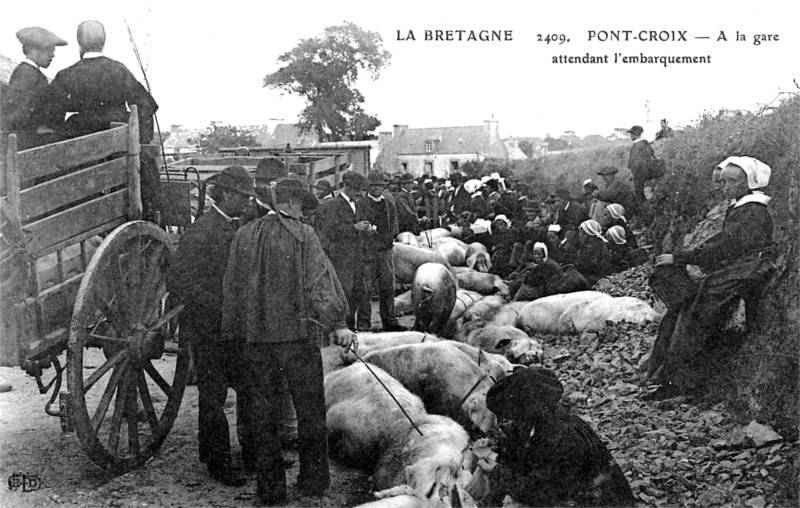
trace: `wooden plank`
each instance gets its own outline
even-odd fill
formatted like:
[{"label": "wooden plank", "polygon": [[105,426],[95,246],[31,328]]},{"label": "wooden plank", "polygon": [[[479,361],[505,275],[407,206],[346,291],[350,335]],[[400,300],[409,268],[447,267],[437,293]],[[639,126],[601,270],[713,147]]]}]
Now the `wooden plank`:
[{"label": "wooden plank", "polygon": [[141,219],[143,210],[141,196],[140,169],[140,152],[138,114],[138,108],[135,104],[130,107],[130,116],[128,134],[128,185],[127,214],[129,220],[137,220]]},{"label": "wooden plank", "polygon": [[320,172],[332,169],[336,167],[337,163],[337,156],[333,156],[331,157],[327,157],[310,163],[313,168],[314,168],[314,172]]},{"label": "wooden plank", "polygon": [[19,172],[17,148],[17,138],[15,134],[11,134],[8,138],[8,148],[4,174],[2,176],[6,186],[6,199],[8,204],[18,219],[20,215],[20,191]]},{"label": "wooden plank", "polygon": [[128,151],[128,127],[126,126],[94,133],[64,141],[18,152],[19,173],[22,181],[43,177],[69,168],[105,158],[115,153]]},{"label": "wooden plank", "polygon": [[61,327],[69,328],[74,304],[81,281],[83,277],[83,272],[71,277],[65,281],[41,292],[38,299],[40,304],[41,311],[40,336],[48,335],[55,330]]},{"label": "wooden plank", "polygon": [[128,162],[126,157],[122,157],[63,176],[26,189],[20,192],[21,204],[21,218],[24,223],[70,203],[75,202],[108,189],[128,182],[127,168]]},{"label": "wooden plank", "polygon": [[80,205],[27,225],[26,229],[32,233],[32,240],[27,246],[28,252],[35,257],[39,257],[47,248],[70,239],[71,243],[79,241],[73,238],[89,230],[95,228],[115,219],[127,216],[128,206],[128,189],[123,189],[106,195],[98,199],[87,202]]},{"label": "wooden plank", "polygon": [[96,227],[92,228],[77,235],[66,239],[36,252],[35,258],[39,258],[71,245],[84,241],[97,235],[99,235],[112,230],[128,221],[126,216],[122,216]]}]

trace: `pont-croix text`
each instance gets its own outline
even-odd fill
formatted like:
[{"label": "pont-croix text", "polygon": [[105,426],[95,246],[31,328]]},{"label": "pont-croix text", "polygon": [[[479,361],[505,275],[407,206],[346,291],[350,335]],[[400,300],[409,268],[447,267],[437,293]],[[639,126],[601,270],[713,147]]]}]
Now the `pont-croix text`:
[{"label": "pont-croix text", "polygon": [[[780,34],[759,32],[747,33],[737,30],[721,30],[702,33],[683,30],[626,29],[620,30],[592,29],[573,37],[568,33],[559,32],[515,34],[514,30],[498,29],[397,29],[396,40],[407,42],[501,42],[530,43],[535,47],[559,47],[560,53],[547,55],[552,64],[625,64],[666,66],[684,64],[712,64],[712,56],[709,51],[720,44],[749,44],[761,47],[778,44],[782,41]],[[584,43],[582,49],[573,53],[568,52],[572,41]],[[602,52],[586,51],[586,42],[599,49],[607,47],[613,52]],[[625,51],[624,44],[631,44],[630,51]]]}]

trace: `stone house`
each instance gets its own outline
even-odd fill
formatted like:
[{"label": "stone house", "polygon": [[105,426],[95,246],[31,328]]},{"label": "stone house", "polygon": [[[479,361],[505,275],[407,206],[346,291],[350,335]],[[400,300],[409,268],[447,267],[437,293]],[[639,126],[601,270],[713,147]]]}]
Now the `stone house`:
[{"label": "stone house", "polygon": [[482,161],[488,158],[509,159],[509,150],[499,136],[498,120],[486,120],[483,125],[459,127],[419,128],[411,129],[406,125],[394,125],[393,132],[379,132],[380,153],[376,161],[376,166],[388,173],[410,173],[416,177],[425,174],[446,178],[452,171],[458,171],[463,164],[469,161]]}]

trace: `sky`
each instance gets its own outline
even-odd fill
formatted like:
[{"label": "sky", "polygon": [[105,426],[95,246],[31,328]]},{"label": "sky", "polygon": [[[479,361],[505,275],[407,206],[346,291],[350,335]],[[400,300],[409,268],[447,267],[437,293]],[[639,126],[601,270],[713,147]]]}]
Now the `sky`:
[{"label": "sky", "polygon": [[[0,22],[0,53],[18,61],[24,59],[15,32],[31,25],[46,27],[70,43],[57,49],[53,63],[45,72],[50,78],[79,59],[75,31],[81,21],[94,18],[104,23],[107,34],[105,55],[122,62],[144,83],[125,24],[130,26],[154,97],[159,104],[158,121],[163,131],[173,124],[205,128],[212,120],[232,125],[295,123],[305,101],[262,86],[264,76],[278,69],[277,58],[303,40],[320,34],[325,27],[348,21],[380,34],[392,60],[375,82],[363,77],[357,86],[365,97],[364,109],[382,120],[378,131],[391,131],[394,124],[422,127],[481,125],[486,119],[498,120],[501,137],[559,135],[569,129],[581,136],[610,133],[616,128],[645,125],[645,138],[652,138],[662,117],[675,127],[693,124],[702,113],[728,109],[757,110],[783,93],[798,92],[798,39],[793,2],[776,0],[715,2],[676,0],[668,2],[589,1],[529,2],[498,0],[372,2],[354,1],[249,2],[242,0],[220,2],[158,1],[41,0],[4,5]],[[511,32],[511,41],[425,41],[425,30],[489,30]],[[672,64],[613,63],[614,57],[641,56],[710,56],[710,63]],[[608,57],[608,63],[552,63],[559,56],[582,56]],[[754,45],[755,34],[778,35],[778,39]],[[548,34],[563,35],[564,43],[540,41]],[[641,34],[647,39],[651,30],[665,41],[633,40]],[[621,40],[599,40],[617,34]],[[746,40],[736,41],[737,30]],[[723,31],[728,42],[718,39]]]}]

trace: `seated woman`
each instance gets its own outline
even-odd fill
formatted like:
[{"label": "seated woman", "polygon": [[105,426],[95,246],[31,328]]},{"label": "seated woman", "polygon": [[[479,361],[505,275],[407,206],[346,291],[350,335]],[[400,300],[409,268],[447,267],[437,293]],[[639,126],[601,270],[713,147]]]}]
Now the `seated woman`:
[{"label": "seated woman", "polygon": [[606,206],[606,212],[604,219],[599,221],[603,231],[608,231],[611,227],[618,226],[622,227],[625,231],[626,238],[633,248],[636,248],[636,239],[629,225],[625,216],[626,211],[622,205],[614,203]]},{"label": "seated woman", "polygon": [[511,221],[503,214],[496,216],[492,224],[492,242],[493,248],[491,252],[492,266],[491,272],[496,274],[502,277],[506,277],[513,269],[510,265],[512,251],[516,238],[516,231],[511,228]]},{"label": "seated woman", "polygon": [[457,226],[461,228],[461,240],[468,244],[475,242],[481,243],[491,252],[493,247],[491,230],[485,226],[489,223],[482,219],[478,219],[475,213],[469,211],[465,211],[460,213],[457,220]]},{"label": "seated woman", "polygon": [[744,299],[748,323],[752,320],[757,299],[774,269],[772,245],[773,224],[768,208],[771,198],[759,190],[768,185],[771,174],[770,166],[752,157],[730,157],[717,166],[722,169],[721,177],[723,192],[731,201],[722,230],[695,249],[673,254],[662,254],[656,258],[656,269],[661,266],[694,264],[703,268],[707,273],[694,296],[681,304],[673,306],[662,319],[650,361],[650,381],[661,385],[659,389],[645,396],[646,400],[660,400],[693,391],[698,388],[700,377],[707,362],[709,339],[722,331],[732,311],[740,300]]},{"label": "seated woman", "polygon": [[633,249],[631,244],[628,243],[625,229],[621,226],[616,225],[609,228],[605,235],[609,252],[611,268],[613,273],[626,270],[632,266],[629,256]]},{"label": "seated woman", "polygon": [[525,270],[524,282],[515,295],[514,300],[519,301],[528,301],[550,295],[549,284],[552,279],[556,277],[560,277],[563,273],[561,266],[556,262],[548,257],[548,247],[542,243],[538,242],[533,245],[533,261]]},{"label": "seated woman", "polygon": [[600,224],[596,221],[590,219],[581,223],[579,227],[577,242],[578,245],[574,263],[576,269],[586,280],[590,285],[594,285],[600,278],[608,274],[610,269],[610,259],[608,249],[606,245],[609,242],[603,237]]}]

